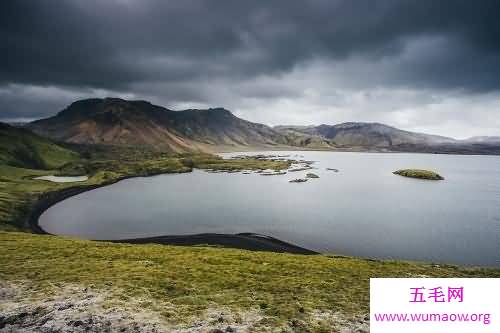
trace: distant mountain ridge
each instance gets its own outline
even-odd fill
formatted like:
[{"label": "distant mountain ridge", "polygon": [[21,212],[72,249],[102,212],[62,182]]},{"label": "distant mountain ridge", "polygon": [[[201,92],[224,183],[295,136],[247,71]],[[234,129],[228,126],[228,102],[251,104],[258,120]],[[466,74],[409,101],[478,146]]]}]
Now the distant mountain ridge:
[{"label": "distant mountain ridge", "polygon": [[394,151],[464,153],[500,153],[500,141],[495,141],[495,137],[460,140],[442,136],[406,131],[380,123],[347,122],[335,125],[303,126],[279,126],[271,127],[239,118],[224,108],[194,109],[175,111],[143,101],[131,101],[115,98],[78,100],[54,116],[29,123],[25,126],[40,135],[56,141],[85,144],[121,145],[140,146],[167,151],[178,152],[255,150],[260,149],[322,149]]},{"label": "distant mountain ridge", "polygon": [[464,140],[462,141],[473,143],[493,144],[500,144],[500,136],[475,136]]},{"label": "distant mountain ridge", "polygon": [[278,126],[274,128],[283,133],[289,133],[302,134],[308,136],[316,136],[324,139],[336,146],[376,147],[381,148],[388,148],[404,144],[412,144],[429,145],[447,143],[455,143],[457,140],[448,137],[411,132],[398,129],[384,124],[376,123],[350,122],[335,125],[303,126]]}]

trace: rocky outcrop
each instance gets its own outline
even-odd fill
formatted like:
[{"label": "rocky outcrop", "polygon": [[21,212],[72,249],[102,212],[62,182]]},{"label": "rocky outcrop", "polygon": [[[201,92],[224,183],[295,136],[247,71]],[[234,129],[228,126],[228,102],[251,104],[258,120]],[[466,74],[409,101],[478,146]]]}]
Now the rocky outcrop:
[{"label": "rocky outcrop", "polygon": [[306,182],[309,180],[307,179],[297,178],[299,179],[295,179],[288,181],[291,183],[301,183]]},{"label": "rocky outcrop", "polygon": [[311,173],[307,173],[306,176],[306,178],[320,178],[317,174]]}]

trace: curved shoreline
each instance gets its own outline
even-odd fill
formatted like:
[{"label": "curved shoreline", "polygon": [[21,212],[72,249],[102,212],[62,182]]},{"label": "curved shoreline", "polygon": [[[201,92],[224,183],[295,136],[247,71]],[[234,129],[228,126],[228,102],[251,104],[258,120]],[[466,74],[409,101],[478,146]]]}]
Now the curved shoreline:
[{"label": "curved shoreline", "polygon": [[315,255],[319,253],[278,239],[270,236],[263,235],[252,233],[224,234],[214,233],[200,233],[202,234],[180,235],[169,235],[130,239],[110,240],[106,240],[109,242],[118,243],[141,244],[156,244],[173,245],[188,246],[201,245],[218,246],[255,251],[261,251],[310,255]]},{"label": "curved shoreline", "polygon": [[[88,185],[78,185],[58,190],[42,193],[34,204],[30,208],[28,215],[23,224],[23,227],[28,229],[37,234],[41,234],[54,235],[47,232],[39,225],[39,218],[46,210],[58,203],[70,197],[92,190],[114,184],[120,181],[131,178],[142,177],[147,177],[143,175],[135,175],[133,176],[126,176],[115,179],[111,181],[98,184]],[[147,176],[160,175],[158,174],[152,174]]]},{"label": "curved shoreline", "polygon": [[[224,234],[211,233],[201,233],[203,234],[183,235],[168,235],[140,238],[113,240],[104,240],[115,243],[146,244],[151,243],[167,245],[181,245],[185,246],[202,245],[211,245],[256,251],[263,251],[283,253],[304,254],[311,255],[320,253],[268,236],[252,233]],[[138,176],[125,176],[110,182],[92,185],[80,185],[41,194],[37,201],[33,204],[30,210],[23,226],[29,229],[35,234],[56,235],[46,232],[39,224],[39,218],[46,210],[58,203],[70,197],[95,189],[113,184],[126,179],[145,176],[137,175]],[[146,175],[153,176],[158,174]]]}]

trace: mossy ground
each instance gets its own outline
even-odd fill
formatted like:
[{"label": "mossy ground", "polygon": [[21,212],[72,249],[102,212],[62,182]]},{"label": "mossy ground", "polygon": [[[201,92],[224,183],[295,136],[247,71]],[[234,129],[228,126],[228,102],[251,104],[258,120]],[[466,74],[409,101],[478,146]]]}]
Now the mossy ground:
[{"label": "mossy ground", "polygon": [[68,285],[80,285],[99,290],[118,290],[120,300],[145,299],[142,307],[161,313],[167,321],[182,321],[200,314],[208,308],[217,306],[235,310],[258,309],[266,316],[266,325],[277,326],[292,320],[308,322],[312,313],[319,311],[335,311],[347,317],[369,313],[369,277],[500,277],[500,270],[464,268],[448,266],[391,261],[379,261],[320,255],[311,256],[257,252],[209,247],[188,247],[157,245],[131,245],[69,239],[61,237],[10,232],[0,232],[0,262],[2,266],[0,280],[8,282],[30,281],[34,293],[49,294],[54,287]]}]

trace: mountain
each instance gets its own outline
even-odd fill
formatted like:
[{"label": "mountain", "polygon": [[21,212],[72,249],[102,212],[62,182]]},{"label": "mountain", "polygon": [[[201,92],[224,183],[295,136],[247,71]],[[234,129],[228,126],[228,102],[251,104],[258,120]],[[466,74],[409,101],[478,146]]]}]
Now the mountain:
[{"label": "mountain", "polygon": [[457,140],[447,137],[407,131],[379,123],[347,122],[335,125],[303,126],[276,126],[272,128],[266,125],[250,122],[239,118],[224,108],[213,108],[201,110],[194,109],[175,111],[143,101],[130,101],[114,98],[80,100],[73,103],[52,117],[32,122],[24,126],[40,135],[56,141],[73,143],[132,146],[174,152],[225,151],[267,149],[292,149],[296,147],[307,149],[369,150],[443,153],[463,153],[500,154],[500,141],[494,137],[483,137],[466,140]]},{"label": "mountain", "polygon": [[496,145],[500,144],[500,136],[477,136],[473,137],[463,140],[463,142],[473,143],[480,144],[496,144]]},{"label": "mountain", "polygon": [[450,144],[457,141],[451,138],[401,130],[390,126],[378,123],[347,122],[335,125],[303,126],[276,126],[275,129],[285,135],[294,135],[296,138],[302,136],[302,139],[310,139],[316,142],[323,140],[323,145],[330,145],[334,147],[355,147],[378,148],[390,148],[401,145],[429,145]]},{"label": "mountain", "polygon": [[282,126],[280,125],[273,128],[284,136],[288,145],[298,147],[312,149],[333,149],[336,147],[331,140],[319,135],[311,133],[311,129],[315,126]]},{"label": "mountain", "polygon": [[203,110],[194,110],[174,111],[143,101],[130,101],[114,98],[88,99],[75,102],[53,117],[32,122],[26,126],[39,134],[58,141],[87,144],[125,145],[144,146],[152,147],[157,149],[177,152],[190,151],[209,151],[217,147],[226,147],[232,149],[239,147],[255,147],[276,146],[285,142],[285,138],[278,132],[267,126],[246,121],[235,116],[228,110],[221,108],[215,108]]},{"label": "mountain", "polygon": [[39,136],[26,129],[14,127],[4,123],[0,123],[0,164],[5,164],[18,167],[41,169],[52,169],[79,158],[78,154],[55,144],[46,139]]}]

